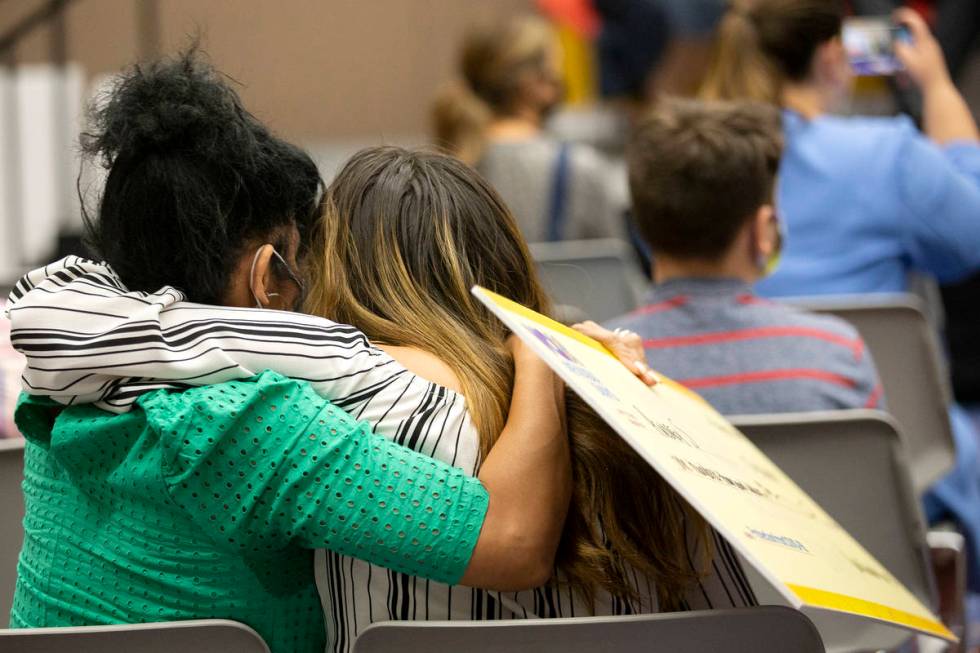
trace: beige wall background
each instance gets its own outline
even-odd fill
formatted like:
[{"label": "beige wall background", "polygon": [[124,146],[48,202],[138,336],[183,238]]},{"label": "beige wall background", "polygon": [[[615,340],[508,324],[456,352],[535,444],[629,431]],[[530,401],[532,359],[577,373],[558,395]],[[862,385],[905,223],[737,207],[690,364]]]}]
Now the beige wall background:
[{"label": "beige wall background", "polygon": [[[185,45],[195,33],[214,64],[242,84],[240,91],[248,107],[285,137],[307,143],[396,141],[421,137],[427,130],[427,103],[438,87],[452,75],[454,53],[466,25],[532,9],[532,0],[71,0],[64,15],[68,59],[82,64],[90,77],[118,70],[141,56],[137,26],[142,15],[157,13],[161,50],[169,53]],[[34,31],[15,51],[18,62],[47,61],[53,28],[47,26]],[[0,35],[44,4],[46,0],[6,0],[0,3]]]}]

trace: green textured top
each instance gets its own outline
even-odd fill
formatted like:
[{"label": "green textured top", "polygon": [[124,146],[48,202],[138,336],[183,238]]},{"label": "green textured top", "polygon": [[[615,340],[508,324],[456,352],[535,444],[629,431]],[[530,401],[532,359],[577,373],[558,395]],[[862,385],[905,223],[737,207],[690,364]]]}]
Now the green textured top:
[{"label": "green textured top", "polygon": [[[448,583],[458,582],[467,566],[486,512],[489,497],[479,481],[450,466],[389,442],[319,396],[305,383],[267,371],[251,379],[176,392],[159,390],[143,396],[129,414],[113,414],[88,406],[68,407],[23,395],[16,411],[16,423],[25,436],[25,536],[11,618],[11,627],[37,627],[215,618],[233,619],[252,626],[276,653],[295,651],[322,653],[325,643],[324,622],[314,582],[313,548],[326,548],[400,571]],[[448,514],[437,536],[417,517],[435,512]]]}]

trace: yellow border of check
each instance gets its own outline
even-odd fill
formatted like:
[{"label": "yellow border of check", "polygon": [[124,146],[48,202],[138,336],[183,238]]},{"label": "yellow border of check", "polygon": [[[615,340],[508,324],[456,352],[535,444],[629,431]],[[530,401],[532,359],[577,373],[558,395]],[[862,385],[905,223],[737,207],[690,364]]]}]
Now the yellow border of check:
[{"label": "yellow border of check", "polygon": [[610,357],[615,357],[606,347],[597,341],[565,325],[507,298],[481,287],[476,287],[503,307],[508,310],[530,320],[547,327],[590,347]]},{"label": "yellow border of check", "polygon": [[[482,292],[504,308],[525,318],[549,328],[590,347],[608,356],[615,358],[615,355],[599,342],[565,325],[509,299],[479,286],[475,286]],[[676,390],[701,403],[706,403],[702,397],[688,388],[668,378],[658,375],[659,382],[669,386]]]},{"label": "yellow border of check", "polygon": [[811,607],[831,609],[879,619],[888,622],[905,625],[917,629],[923,630],[952,641],[958,641],[957,637],[940,622],[925,618],[873,602],[845,595],[809,587],[791,584],[787,584],[788,588],[802,600],[806,605]]}]

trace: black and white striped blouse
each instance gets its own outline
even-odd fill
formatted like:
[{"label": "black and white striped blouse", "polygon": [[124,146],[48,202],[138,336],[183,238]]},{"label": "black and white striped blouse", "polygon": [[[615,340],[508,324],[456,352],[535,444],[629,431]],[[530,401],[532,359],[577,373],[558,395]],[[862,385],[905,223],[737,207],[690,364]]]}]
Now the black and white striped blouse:
[{"label": "black and white striped blouse", "polygon": [[[49,396],[63,404],[92,403],[111,412],[126,412],[139,395],[153,389],[207,385],[251,376],[267,368],[311,383],[318,393],[370,425],[376,433],[476,475],[479,467],[479,437],[469,417],[462,395],[417,377],[385,353],[371,346],[364,335],[353,327],[302,314],[199,305],[187,302],[183,294],[168,286],[155,293],[128,292],[109,266],[72,256],[25,275],[12,291],[8,305],[13,346],[28,358],[22,380],[27,393]],[[328,651],[348,651],[358,633],[372,622],[399,619],[497,619],[625,614],[657,611],[656,592],[648,578],[633,577],[640,603],[600,594],[594,606],[585,605],[568,586],[559,582],[531,591],[502,593],[445,585],[391,571],[327,551],[317,551],[315,571],[328,631]],[[754,605],[756,600],[730,546],[714,532],[712,568],[683,599],[689,609]],[[692,568],[702,553],[690,550]]]}]

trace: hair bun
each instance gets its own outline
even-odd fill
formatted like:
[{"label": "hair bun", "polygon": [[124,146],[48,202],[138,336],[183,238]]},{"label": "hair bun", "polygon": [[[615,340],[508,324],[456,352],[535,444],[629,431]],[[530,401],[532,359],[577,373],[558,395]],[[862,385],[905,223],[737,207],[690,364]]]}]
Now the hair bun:
[{"label": "hair bun", "polygon": [[[241,107],[237,96],[210,66],[200,61],[192,49],[174,59],[135,66],[98,99],[90,112],[90,131],[82,135],[82,148],[86,154],[100,157],[107,166],[119,156],[137,156],[171,150],[196,152],[202,155],[226,156],[229,150],[220,146],[232,140],[240,141],[243,129],[243,116],[250,117]],[[262,129],[256,122],[255,129]]]}]

